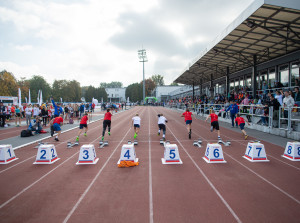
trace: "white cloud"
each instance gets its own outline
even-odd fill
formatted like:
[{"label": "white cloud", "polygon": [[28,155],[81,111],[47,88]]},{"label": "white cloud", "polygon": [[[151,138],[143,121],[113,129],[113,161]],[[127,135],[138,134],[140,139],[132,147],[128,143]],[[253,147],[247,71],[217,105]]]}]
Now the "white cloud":
[{"label": "white cloud", "polygon": [[178,76],[191,59],[197,54],[232,20],[237,17],[240,11],[246,7],[245,2],[249,3],[253,0],[232,0],[222,7],[216,7],[222,0],[211,1],[207,0],[200,1],[196,0],[185,1],[181,0],[134,0],[105,1],[93,0],[57,0],[51,1],[29,0],[11,0],[8,6],[0,3],[0,30],[5,29],[4,35],[0,35],[0,47],[6,52],[0,54],[0,63],[0,70],[5,69],[12,72],[17,76],[43,75],[50,83],[55,79],[75,79],[83,85],[92,85],[97,86],[100,82],[121,81],[126,85],[142,80],[142,65],[138,62],[137,51],[143,45],[147,50],[149,61],[145,65],[147,78],[153,74],[160,74],[165,75],[165,83],[173,82],[174,77]]}]

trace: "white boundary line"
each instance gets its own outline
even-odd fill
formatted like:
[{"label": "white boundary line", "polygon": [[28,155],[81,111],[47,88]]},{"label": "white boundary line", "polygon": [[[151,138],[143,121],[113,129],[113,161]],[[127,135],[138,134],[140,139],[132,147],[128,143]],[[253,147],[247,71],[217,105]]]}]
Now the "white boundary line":
[{"label": "white boundary line", "polygon": [[153,215],[154,217],[153,210],[153,198],[152,181],[152,172],[151,155],[151,139],[150,135],[151,133],[150,128],[151,124],[150,119],[150,110],[148,107],[149,123],[149,215],[149,222],[152,223],[154,222]]},{"label": "white boundary line", "polygon": [[130,127],[122,139],[119,143],[115,148],[104,164],[93,179],[92,181],[86,189],[79,199],[73,207],[66,217],[63,222],[64,223],[68,222],[68,221],[79,205],[91,188],[93,184],[94,184],[98,177],[102,172],[105,167],[120,145],[124,140],[125,138],[128,134],[131,129],[131,127]]},{"label": "white boundary line", "polygon": [[177,138],[172,131],[170,127],[169,130],[175,138],[176,140],[181,146],[185,152],[191,160],[195,166],[211,187],[227,208],[236,220],[236,221],[240,223],[242,222],[237,215],[230,206],[220,193],[213,184],[208,178],[202,170],[198,165],[187,151],[185,148]]},{"label": "white boundary line", "polygon": [[[300,201],[298,200],[293,196],[288,193],[271,182],[269,181],[265,178],[251,169],[234,158],[223,150],[224,155],[225,154],[238,163],[251,172],[261,179],[275,188],[293,200],[297,203],[300,204]],[[203,140],[208,142],[209,141],[202,137],[201,137]],[[223,136],[227,137],[227,138],[231,139],[231,138],[223,134]],[[193,134],[198,135],[196,136],[200,137],[200,135],[195,133]],[[207,130],[209,129],[205,126],[201,126],[207,129]],[[239,143],[243,145],[243,144],[239,142]]]}]

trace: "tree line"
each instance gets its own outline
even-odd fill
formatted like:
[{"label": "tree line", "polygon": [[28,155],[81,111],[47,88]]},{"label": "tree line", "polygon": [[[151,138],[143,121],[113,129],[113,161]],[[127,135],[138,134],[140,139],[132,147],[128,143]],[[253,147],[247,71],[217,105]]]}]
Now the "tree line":
[{"label": "tree line", "polygon": [[[65,102],[80,102],[82,97],[84,97],[86,101],[90,102],[94,96],[100,103],[103,98],[104,102],[108,101],[108,96],[104,88],[119,88],[124,87],[122,83],[117,81],[113,81],[109,83],[101,82],[98,87],[91,86],[81,86],[79,82],[75,80],[55,80],[51,86],[42,76],[35,75],[28,79],[21,77],[18,81],[12,73],[11,73],[4,70],[0,72],[0,96],[18,96],[18,88],[20,88],[22,93],[22,102],[25,102],[25,97],[28,98],[29,90],[30,88],[31,100],[33,103],[37,102],[38,91],[42,89],[43,100],[47,102],[52,95],[55,101],[60,101],[60,97]],[[143,97],[143,81],[131,84],[126,89],[125,96],[130,98],[132,102],[142,101]],[[164,86],[164,79],[162,75],[152,75],[151,78],[145,79],[145,95],[150,97],[156,86]],[[171,85],[176,85],[176,83],[172,83]]]}]

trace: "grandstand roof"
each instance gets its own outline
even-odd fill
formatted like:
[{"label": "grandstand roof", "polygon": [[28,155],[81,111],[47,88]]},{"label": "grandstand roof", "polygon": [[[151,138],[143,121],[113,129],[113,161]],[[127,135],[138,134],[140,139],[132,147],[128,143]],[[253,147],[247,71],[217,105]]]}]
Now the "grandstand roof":
[{"label": "grandstand roof", "polygon": [[212,75],[214,80],[226,75],[226,68],[229,67],[229,73],[233,73],[244,69],[253,66],[253,55],[257,55],[257,63],[259,64],[292,52],[296,51],[300,49],[300,7],[299,0],[255,0],[248,8],[241,13],[239,17],[234,20],[198,57],[193,60],[191,64],[174,82],[191,85],[193,84],[200,84],[200,79],[204,83],[210,81]]}]

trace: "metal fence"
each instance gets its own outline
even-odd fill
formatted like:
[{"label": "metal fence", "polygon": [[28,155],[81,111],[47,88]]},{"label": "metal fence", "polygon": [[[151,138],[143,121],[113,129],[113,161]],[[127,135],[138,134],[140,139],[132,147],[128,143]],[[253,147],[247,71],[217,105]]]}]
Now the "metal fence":
[{"label": "metal fence", "polygon": [[[274,110],[273,107],[267,107],[268,112],[264,112],[265,106],[260,104],[253,104],[251,105],[239,105],[239,114],[244,117],[250,122],[254,124],[266,126],[270,128],[275,128],[284,129],[290,131],[296,131],[300,132],[300,107],[279,107],[279,110]],[[204,116],[209,114],[212,108],[218,116],[224,119],[231,119],[229,111],[226,111],[230,104],[192,104],[186,105],[182,103],[168,103],[166,106],[170,108],[173,108],[185,110],[187,107],[191,111],[196,112],[199,116]]]}]

